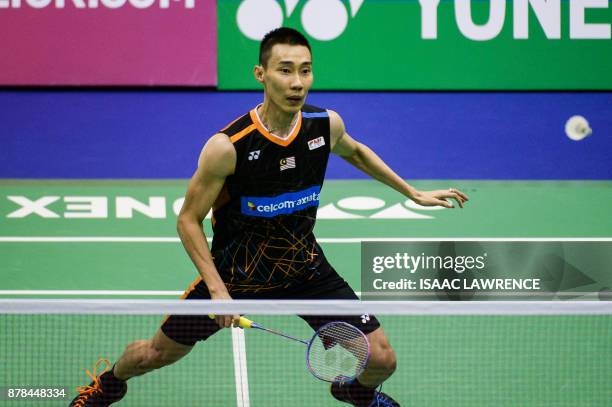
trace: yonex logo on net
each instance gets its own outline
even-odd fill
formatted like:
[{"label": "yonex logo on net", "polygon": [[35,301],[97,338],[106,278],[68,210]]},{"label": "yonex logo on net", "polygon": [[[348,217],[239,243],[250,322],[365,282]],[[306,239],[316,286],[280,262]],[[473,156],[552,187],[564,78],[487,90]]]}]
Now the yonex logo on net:
[{"label": "yonex logo on net", "polygon": [[[342,0],[308,0],[301,9],[301,23],[304,31],[314,39],[322,41],[330,41],[340,36],[348,26],[349,16],[353,19],[363,4],[365,0],[349,0],[348,8]],[[272,0],[243,0],[238,9],[236,21],[239,29],[245,36],[253,40],[260,41],[267,32],[284,25],[285,18],[290,18],[298,5],[299,0],[286,0],[282,1]],[[282,3],[285,7],[283,11]]]},{"label": "yonex logo on net", "polygon": [[291,193],[282,194],[275,197],[241,197],[242,206],[241,210],[244,215],[263,217],[272,217],[289,214],[311,207],[318,207],[320,196],[320,186],[315,186],[304,190]]}]

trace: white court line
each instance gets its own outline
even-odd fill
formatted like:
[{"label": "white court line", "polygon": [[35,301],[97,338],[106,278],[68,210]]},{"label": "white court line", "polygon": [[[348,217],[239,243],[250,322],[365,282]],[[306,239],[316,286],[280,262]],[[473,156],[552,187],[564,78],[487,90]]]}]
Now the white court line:
[{"label": "white court line", "polygon": [[[143,290],[0,290],[0,295],[48,295],[52,296],[56,295],[67,296],[93,295],[108,296],[171,296],[173,297],[182,295],[185,291],[172,291],[150,290],[151,291]],[[361,296],[361,292],[356,292],[357,296]]]},{"label": "white court line", "polygon": [[[362,241],[375,242],[417,242],[430,241],[434,242],[443,241],[473,241],[494,242],[498,241],[517,242],[606,242],[612,241],[612,237],[497,237],[493,238],[489,237],[454,237],[432,238],[411,238],[389,237],[358,237],[356,238],[318,238],[317,241],[321,243],[361,243]],[[9,237],[5,236],[0,238],[0,243],[63,243],[67,242],[74,243],[180,243],[179,237],[121,237],[117,236],[95,237],[83,237],[79,236],[65,237],[53,237],[37,236],[27,237],[19,236]],[[209,242],[213,239],[208,238]]]},{"label": "white court line", "polygon": [[120,237],[116,236],[106,237],[84,237],[80,236],[64,237],[47,237],[43,236],[23,237],[15,236],[17,237],[0,237],[0,243],[64,243],[68,242],[73,243],[177,243],[181,240],[177,237]]},{"label": "white court line", "polygon": [[97,295],[120,296],[124,295],[127,296],[180,296],[184,291],[152,290],[0,290],[0,295],[64,295],[68,296],[85,295]]},{"label": "white court line", "polygon": [[232,328],[232,345],[234,364],[235,385],[236,391],[237,407],[250,407],[250,399],[248,381],[246,349],[244,330],[237,328]]},{"label": "white court line", "polygon": [[[141,290],[0,290],[0,296],[20,295],[47,296],[146,296],[165,296],[176,297],[182,295],[185,291]],[[597,292],[586,291],[574,292],[567,291],[555,292],[542,291],[533,293],[529,292],[479,292],[479,294],[484,295],[502,297],[514,296],[519,297],[558,297],[597,295]],[[396,297],[397,293],[370,293],[370,297],[381,297],[382,300],[385,297]],[[435,293],[429,292],[414,292],[409,295],[416,297],[430,297],[435,295]],[[361,298],[362,292],[356,290],[356,294]]]}]

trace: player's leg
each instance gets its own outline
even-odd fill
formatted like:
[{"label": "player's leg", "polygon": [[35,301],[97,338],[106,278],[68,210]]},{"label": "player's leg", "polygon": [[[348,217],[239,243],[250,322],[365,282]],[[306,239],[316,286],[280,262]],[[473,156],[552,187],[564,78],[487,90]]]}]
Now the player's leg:
[{"label": "player's leg", "polygon": [[[334,321],[344,321],[358,328],[367,336],[370,343],[370,358],[365,371],[356,379],[351,382],[337,383],[332,384],[331,389],[332,395],[339,400],[357,406],[376,406],[399,407],[399,403],[395,401],[388,395],[377,390],[380,385],[393,374],[396,368],[396,359],[395,354],[379,322],[375,316],[366,314],[359,316],[337,316],[332,315],[320,316],[301,316],[315,331],[327,323]],[[287,293],[288,298],[299,299],[336,299],[355,300],[360,299],[345,280],[341,278],[324,257],[318,269],[319,275],[300,285],[298,291]]]},{"label": "player's leg", "polygon": [[365,386],[374,388],[377,387],[392,375],[396,369],[396,358],[395,353],[390,344],[382,328],[379,328],[374,331],[367,334],[370,345],[370,358],[367,366],[363,373],[359,376],[359,382]]},{"label": "player's leg", "polygon": [[[87,386],[82,386],[78,388],[79,395],[71,402],[70,406],[79,407],[106,407],[121,399],[127,391],[127,380],[132,377],[144,374],[153,370],[161,368],[177,361],[189,353],[196,342],[205,340],[221,329],[216,323],[205,315],[170,315],[163,322],[160,328],[150,340],[139,340],[129,344],[114,366],[110,369],[110,362],[105,359],[100,360],[92,372],[87,371],[88,375],[93,381]],[[205,298],[209,292],[204,287],[194,284],[186,292],[182,298],[187,300]],[[97,368],[103,361],[107,364],[106,368],[98,374]]]},{"label": "player's leg", "polygon": [[359,377],[351,382],[339,383],[332,384],[331,391],[333,396],[337,399],[356,406],[374,406],[399,407],[399,403],[382,391],[377,390],[382,383],[392,375],[396,368],[396,356],[382,328],[379,327],[374,331],[367,334],[370,345],[371,352],[367,367]]},{"label": "player's leg", "polygon": [[127,380],[132,377],[141,375],[176,362],[189,353],[194,345],[187,345],[176,342],[165,335],[161,328],[154,334],[154,337],[148,340],[142,340],[136,341],[128,345],[122,356],[118,359],[114,367],[113,372],[115,377],[121,380]]},{"label": "player's leg", "polygon": [[[87,372],[93,381],[87,386],[78,387],[79,395],[71,402],[70,406],[87,407],[106,407],[122,399],[127,391],[127,380],[132,377],[137,376],[168,365],[177,361],[189,353],[193,346],[181,344],[169,338],[159,329],[151,339],[135,341],[127,346],[124,352],[111,369],[109,360],[103,359],[98,362],[91,373]],[[106,368],[98,374],[97,369],[102,362],[106,363]]]},{"label": "player's leg", "polygon": [[331,393],[334,398],[354,406],[365,407],[377,406],[382,407],[400,407],[399,403],[379,388],[394,372],[396,368],[396,358],[395,353],[375,316],[371,315],[353,316],[301,316],[316,330],[321,326],[332,321],[343,321],[357,327],[367,336],[370,343],[370,357],[365,370],[360,376],[349,382],[337,382],[331,384]]}]

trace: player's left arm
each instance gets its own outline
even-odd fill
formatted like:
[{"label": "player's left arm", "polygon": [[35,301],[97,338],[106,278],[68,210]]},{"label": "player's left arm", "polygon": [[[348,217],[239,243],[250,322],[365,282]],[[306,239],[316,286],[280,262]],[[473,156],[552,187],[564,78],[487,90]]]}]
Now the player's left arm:
[{"label": "player's left arm", "polygon": [[336,154],[354,166],[375,179],[391,187],[422,206],[441,206],[453,209],[453,204],[445,199],[454,199],[461,208],[468,198],[463,192],[451,188],[443,190],[425,191],[419,191],[406,182],[399,176],[373,151],[365,145],[355,140],[346,133],[343,120],[335,111],[329,110],[330,123],[331,151]]}]

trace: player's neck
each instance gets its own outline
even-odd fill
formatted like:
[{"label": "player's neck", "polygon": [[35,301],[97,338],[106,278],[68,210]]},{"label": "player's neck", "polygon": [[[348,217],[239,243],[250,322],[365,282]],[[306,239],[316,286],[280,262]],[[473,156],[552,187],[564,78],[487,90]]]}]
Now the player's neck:
[{"label": "player's neck", "polygon": [[299,112],[295,113],[290,113],[284,112],[276,107],[266,100],[262,104],[258,106],[257,111],[258,116],[265,128],[271,133],[281,138],[285,138],[288,137],[298,117]]}]

